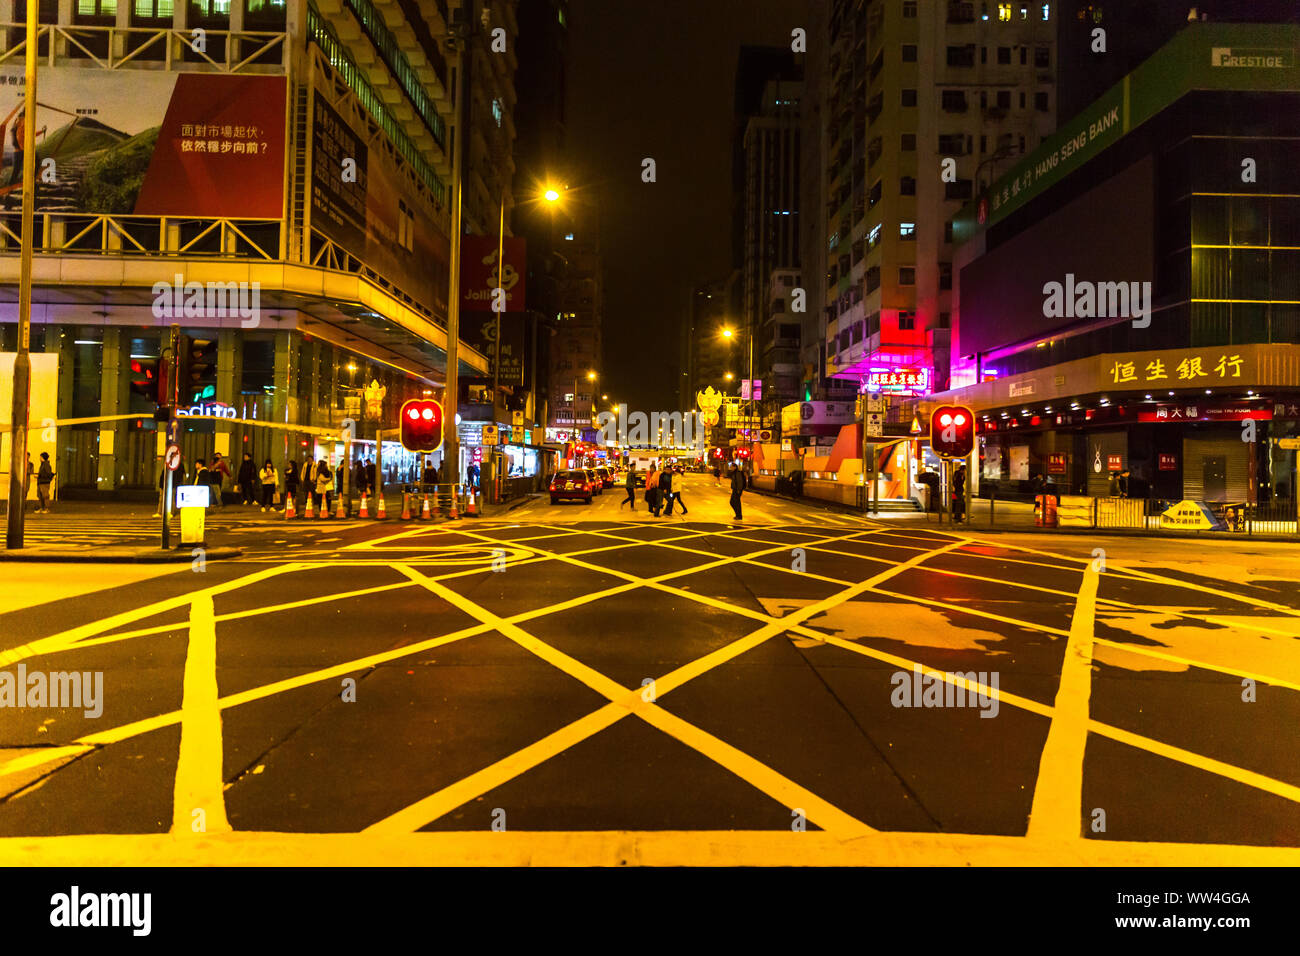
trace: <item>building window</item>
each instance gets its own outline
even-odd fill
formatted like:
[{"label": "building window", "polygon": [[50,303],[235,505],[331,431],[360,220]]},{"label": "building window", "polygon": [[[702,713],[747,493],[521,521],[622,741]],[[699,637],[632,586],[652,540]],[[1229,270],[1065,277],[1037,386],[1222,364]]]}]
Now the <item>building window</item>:
[{"label": "building window", "polygon": [[1046,3],[1041,6],[1041,18],[1043,22],[1049,21],[1050,3]]},{"label": "building window", "polygon": [[912,133],[906,133],[901,135],[901,151],[916,151],[916,135]]},{"label": "building window", "polygon": [[1035,109],[1039,111],[1046,112],[1049,110],[1048,92],[1037,92],[1035,95]]},{"label": "building window", "polygon": [[875,204],[880,201],[882,194],[882,181],[878,180],[873,186],[870,191],[868,199],[868,208],[874,207]]},{"label": "building window", "polygon": [[945,222],[944,231],[944,243],[951,244],[953,240],[953,222],[950,220]]},{"label": "building window", "polygon": [[1029,13],[1029,8],[1028,4],[1021,4],[1019,9],[1020,15],[1021,20],[1027,20]]},{"label": "building window", "polygon": [[[900,311],[897,315],[897,321],[899,330],[906,331],[915,329],[915,313],[910,311]],[[909,270],[900,270],[900,274],[905,271],[911,272],[910,268]],[[909,281],[902,284],[913,284]]]},{"label": "building window", "polygon": [[903,89],[901,99],[902,107],[915,107],[917,104],[917,89]]},{"label": "building window", "polygon": [[980,150],[981,156],[987,152],[987,136],[981,133],[980,140]]},{"label": "building window", "polygon": [[910,286],[915,284],[915,267],[899,267],[899,285]]},{"label": "building window", "polygon": [[495,122],[498,127],[502,126],[503,112],[500,98],[494,98],[492,102],[492,115]]},{"label": "building window", "polygon": [[964,200],[972,198],[972,181],[968,179],[960,179],[955,182],[950,182],[945,184],[945,199],[951,200],[958,199]]},{"label": "building window", "polygon": [[998,109],[1009,110],[1011,105],[1011,95],[1009,90],[1002,90],[997,92],[997,98],[996,103]]},{"label": "building window", "polygon": [[917,62],[917,46],[913,44],[906,44],[902,46],[902,62]]},{"label": "building window", "polygon": [[882,229],[882,224],[878,224],[870,230],[868,237],[868,248],[873,248],[878,244]]},{"label": "building window", "polygon": [[987,91],[980,91],[980,105],[981,109],[987,108]]},{"label": "building window", "polygon": [[909,222],[900,222],[899,226],[900,232],[900,239],[905,240],[915,240],[915,223]]},{"label": "building window", "polygon": [[987,54],[988,50],[987,46],[982,46],[981,51],[980,60],[982,65],[987,63]]},{"label": "building window", "polygon": [[917,4],[916,0],[904,0],[902,7],[902,16],[909,19],[917,17]]},{"label": "building window", "polygon": [[915,178],[909,176],[905,176],[900,179],[899,191],[901,195],[908,196],[914,196],[916,192],[916,182]]},{"label": "building window", "polygon": [[943,90],[941,96],[941,105],[943,110],[949,112],[965,112],[967,108],[966,97],[964,92],[959,90]]},{"label": "building window", "polygon": [[997,47],[997,63],[1000,65],[1009,65],[1011,62],[1011,47]]},{"label": "building window", "polygon": [[1012,9],[1010,3],[998,3],[998,19],[1002,22],[1009,22],[1012,18]]},{"label": "building window", "polygon": [[973,67],[975,62],[975,46],[972,44],[963,46],[948,46],[946,50],[947,66],[952,67]]},{"label": "building window", "polygon": [[1019,108],[1025,110],[1027,98],[1027,94],[1023,91],[1019,91]]},{"label": "building window", "polygon": [[951,313],[946,312],[939,313],[937,328],[943,329],[947,329],[951,327]]},{"label": "building window", "polygon": [[942,262],[939,265],[939,290],[951,290],[952,286],[952,263]]},{"label": "building window", "polygon": [[1045,46],[1037,46],[1035,49],[1035,67],[1039,69],[1050,69],[1050,48]]},{"label": "building window", "polygon": [[1027,63],[1028,48],[1023,46],[1019,48],[1019,53],[1020,65],[1025,66]]}]

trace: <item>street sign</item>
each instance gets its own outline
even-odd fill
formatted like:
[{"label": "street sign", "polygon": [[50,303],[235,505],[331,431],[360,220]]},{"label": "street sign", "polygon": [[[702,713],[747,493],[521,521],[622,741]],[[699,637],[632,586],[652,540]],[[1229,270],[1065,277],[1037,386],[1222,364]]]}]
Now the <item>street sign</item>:
[{"label": "street sign", "polygon": [[525,441],[525,428],[521,425],[512,426],[512,442],[516,444],[523,444]]},{"label": "street sign", "polygon": [[494,424],[492,425],[484,425],[482,429],[482,444],[485,446],[492,446],[499,443],[498,426]]},{"label": "street sign", "polygon": [[866,433],[867,437],[883,437],[884,415],[880,412],[868,412],[866,415]]},{"label": "street sign", "polygon": [[181,450],[178,445],[172,444],[166,449],[165,458],[166,467],[170,471],[176,471],[180,464],[181,454]]},{"label": "street sign", "polygon": [[514,411],[512,414],[512,425],[516,427],[524,425],[524,415],[522,411]]},{"label": "street sign", "polygon": [[866,411],[869,413],[878,413],[884,411],[884,396],[868,394],[866,397]]},{"label": "street sign", "polygon": [[1288,438],[1281,438],[1277,439],[1278,448],[1289,450],[1295,450],[1300,449],[1300,437],[1292,437]]},{"label": "street sign", "polygon": [[173,407],[170,409],[166,433],[168,445],[180,445],[180,423],[176,413],[176,409]]}]

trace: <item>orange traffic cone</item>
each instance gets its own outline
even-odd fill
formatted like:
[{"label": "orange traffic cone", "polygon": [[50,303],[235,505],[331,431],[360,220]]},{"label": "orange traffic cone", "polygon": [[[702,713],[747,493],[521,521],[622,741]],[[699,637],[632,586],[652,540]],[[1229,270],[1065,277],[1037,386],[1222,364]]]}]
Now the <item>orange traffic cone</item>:
[{"label": "orange traffic cone", "polygon": [[410,496],[407,492],[403,492],[403,508],[400,516],[401,520],[406,521],[411,519],[410,504]]},{"label": "orange traffic cone", "polygon": [[296,518],[296,513],[294,496],[286,494],[285,499],[284,517],[286,520]]},{"label": "orange traffic cone", "polygon": [[306,497],[304,516],[305,519],[314,519],[313,506],[313,498],[311,493],[309,492]]},{"label": "orange traffic cone", "polygon": [[428,496],[426,495],[423,500],[423,508],[420,516],[420,520],[432,520],[429,503]]},{"label": "orange traffic cone", "polygon": [[383,495],[381,494],[377,496],[377,505],[375,518],[378,520],[386,520],[385,500]]},{"label": "orange traffic cone", "polygon": [[437,518],[439,513],[438,500],[438,493],[435,485],[435,489],[432,496],[432,506],[431,513],[433,518]]},{"label": "orange traffic cone", "polygon": [[466,512],[466,516],[473,517],[477,517],[478,513],[473,486],[470,486],[468,492],[468,500]]},{"label": "orange traffic cone", "polygon": [[363,492],[361,499],[360,508],[358,516],[360,518],[369,518],[368,505],[368,501],[367,497]]},{"label": "orange traffic cone", "polygon": [[450,506],[448,516],[451,519],[458,519],[460,516],[458,512],[458,503],[457,503],[459,487],[454,485],[451,490],[450,501]]},{"label": "orange traffic cone", "polygon": [[347,519],[347,513],[344,495],[339,495],[337,501],[337,505],[335,517],[342,519]]}]

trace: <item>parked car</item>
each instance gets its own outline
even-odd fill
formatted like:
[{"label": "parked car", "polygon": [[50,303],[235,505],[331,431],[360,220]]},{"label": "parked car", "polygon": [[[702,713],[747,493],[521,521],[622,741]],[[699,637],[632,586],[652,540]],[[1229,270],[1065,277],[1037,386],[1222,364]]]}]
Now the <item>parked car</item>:
[{"label": "parked car", "polygon": [[595,470],[602,483],[602,488],[614,488],[615,480],[614,472],[606,466],[598,466]]},{"label": "parked car", "polygon": [[587,468],[585,471],[596,495],[602,495],[604,486],[599,476],[594,468]]},{"label": "parked car", "polygon": [[588,504],[592,503],[593,493],[599,493],[594,490],[592,481],[585,470],[570,470],[558,471],[553,477],[549,488],[550,498],[553,505],[558,504],[562,500],[581,500]]}]

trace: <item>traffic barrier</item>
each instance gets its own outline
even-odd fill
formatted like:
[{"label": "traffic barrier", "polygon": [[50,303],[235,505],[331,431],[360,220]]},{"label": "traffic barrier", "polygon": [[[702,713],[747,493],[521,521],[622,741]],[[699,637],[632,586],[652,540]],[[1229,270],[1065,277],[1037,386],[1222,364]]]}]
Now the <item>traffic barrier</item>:
[{"label": "traffic barrier", "polygon": [[420,516],[420,520],[432,520],[432,516],[430,512],[430,507],[428,497],[426,494],[423,499],[423,508]]},{"label": "traffic barrier", "polygon": [[286,494],[285,499],[284,518],[287,520],[297,518],[295,506],[294,496],[290,494]]},{"label": "traffic barrier", "polygon": [[386,520],[385,500],[383,494],[377,495],[376,520]]},{"label": "traffic barrier", "polygon": [[363,493],[361,497],[360,508],[358,518],[369,518],[368,505],[368,501],[367,496]]},{"label": "traffic barrier", "polygon": [[403,506],[400,519],[404,521],[408,521],[411,520],[410,504],[410,494],[404,491],[403,494]]},{"label": "traffic barrier", "polygon": [[313,506],[313,498],[311,492],[307,493],[304,512],[304,519],[314,519]]}]

